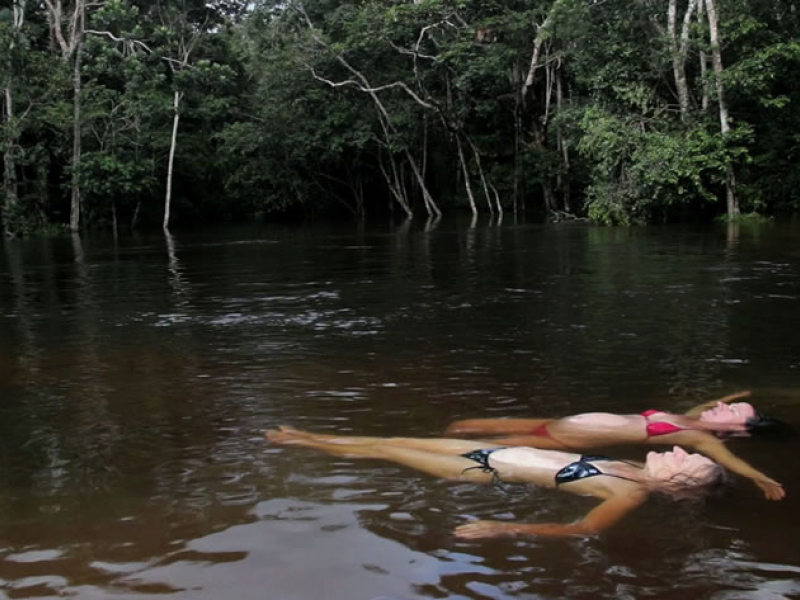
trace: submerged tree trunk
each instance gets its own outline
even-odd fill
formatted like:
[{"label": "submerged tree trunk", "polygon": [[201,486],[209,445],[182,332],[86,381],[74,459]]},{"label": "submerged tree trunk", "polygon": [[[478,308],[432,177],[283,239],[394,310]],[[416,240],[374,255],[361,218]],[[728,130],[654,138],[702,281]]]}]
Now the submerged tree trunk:
[{"label": "submerged tree trunk", "polygon": [[[718,100],[721,132],[723,136],[728,136],[731,130],[729,113],[726,101],[723,79],[724,71],[722,60],[718,27],[718,18],[715,4],[715,0],[704,0],[706,4],[706,10],[708,18],[710,39],[712,54],[712,62],[715,74],[715,83]],[[730,161],[727,166],[726,191],[727,214],[729,219],[736,219],[740,213],[739,203],[736,191],[735,170]]]},{"label": "submerged tree trunk", "polygon": [[174,94],[173,107],[174,112],[173,117],[173,123],[168,163],[163,223],[163,229],[167,230],[169,226],[171,206],[173,172],[174,159],[177,142],[177,138],[180,116],[180,104],[182,93],[175,90]]}]

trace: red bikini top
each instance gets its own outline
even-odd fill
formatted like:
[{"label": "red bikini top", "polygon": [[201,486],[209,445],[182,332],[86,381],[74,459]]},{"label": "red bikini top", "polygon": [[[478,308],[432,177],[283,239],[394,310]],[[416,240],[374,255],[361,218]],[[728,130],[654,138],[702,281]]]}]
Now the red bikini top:
[{"label": "red bikini top", "polygon": [[672,423],[664,421],[659,421],[651,422],[649,419],[650,416],[665,412],[658,410],[652,409],[641,413],[646,420],[646,431],[647,437],[651,437],[669,434],[683,431],[684,429]]}]

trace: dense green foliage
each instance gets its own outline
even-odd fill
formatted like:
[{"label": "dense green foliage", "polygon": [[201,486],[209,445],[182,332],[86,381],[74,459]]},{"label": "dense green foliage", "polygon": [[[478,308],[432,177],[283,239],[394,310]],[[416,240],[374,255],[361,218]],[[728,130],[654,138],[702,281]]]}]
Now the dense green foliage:
[{"label": "dense green foliage", "polygon": [[800,100],[800,12],[791,0],[605,0],[545,0],[534,2],[471,0],[257,2],[182,0],[9,0],[0,13],[0,81],[3,116],[0,144],[3,160],[0,217],[7,235],[19,235],[51,226],[91,227],[161,223],[170,193],[172,222],[271,215],[429,215],[458,210],[497,214],[510,211],[540,218],[587,218],[603,224],[632,224],[758,214],[767,217],[793,214],[800,209],[800,111],[793,110]]}]

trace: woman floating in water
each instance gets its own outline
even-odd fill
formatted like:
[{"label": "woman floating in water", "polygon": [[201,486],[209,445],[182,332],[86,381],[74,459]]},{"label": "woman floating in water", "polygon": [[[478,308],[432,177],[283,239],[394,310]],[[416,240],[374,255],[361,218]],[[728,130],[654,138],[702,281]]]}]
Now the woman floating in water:
[{"label": "woman floating in water", "polygon": [[496,480],[534,484],[582,495],[591,495],[602,499],[601,503],[578,522],[567,524],[550,523],[526,524],[497,521],[476,521],[457,527],[454,534],[464,538],[477,538],[516,535],[545,535],[550,536],[591,535],[607,529],[645,501],[651,492],[662,492],[673,496],[702,495],[721,483],[724,477],[724,470],[710,459],[697,454],[689,454],[678,447],[669,452],[649,452],[645,464],[602,457],[524,447],[497,447],[488,442],[448,439],[356,437],[318,434],[283,427],[266,433],[267,439],[274,443],[309,447],[339,456],[388,460],[438,477],[486,483]]},{"label": "woman floating in water", "polygon": [[772,418],[759,416],[751,403],[732,401],[751,396],[748,390],[702,404],[681,415],[651,409],[641,414],[621,415],[606,413],[586,413],[555,419],[473,419],[456,421],[445,429],[446,437],[462,437],[466,435],[491,436],[493,443],[509,446],[529,446],[539,448],[567,450],[580,450],[612,445],[634,443],[687,446],[710,457],[731,471],[750,479],[762,490],[768,499],[779,500],[786,495],[781,484],[770,478],[730,452],[719,437],[728,434],[738,435],[788,429],[788,426]]}]

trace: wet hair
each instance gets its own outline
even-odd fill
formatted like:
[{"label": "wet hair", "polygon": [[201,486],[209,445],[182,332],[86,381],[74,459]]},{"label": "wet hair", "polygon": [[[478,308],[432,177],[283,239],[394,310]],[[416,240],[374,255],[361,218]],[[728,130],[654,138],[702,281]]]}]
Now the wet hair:
[{"label": "wet hair", "polygon": [[700,478],[681,473],[677,473],[663,483],[655,484],[652,491],[666,495],[675,500],[698,500],[704,497],[721,494],[729,486],[731,479],[726,469],[717,463],[708,464],[706,477]]},{"label": "wet hair", "polygon": [[766,439],[782,440],[786,440],[790,439],[796,435],[796,429],[787,423],[771,416],[762,415],[756,410],[756,416],[747,420],[745,424],[747,432],[754,436]]}]

